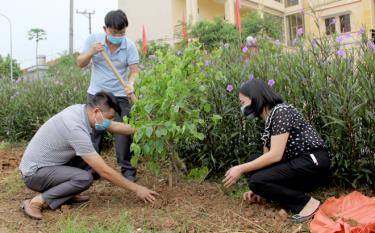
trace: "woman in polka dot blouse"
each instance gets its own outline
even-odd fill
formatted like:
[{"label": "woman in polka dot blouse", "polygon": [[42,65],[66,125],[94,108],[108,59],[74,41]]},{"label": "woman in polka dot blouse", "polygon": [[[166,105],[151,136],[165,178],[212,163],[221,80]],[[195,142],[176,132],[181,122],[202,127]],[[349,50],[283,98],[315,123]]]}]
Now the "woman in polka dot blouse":
[{"label": "woman in polka dot blouse", "polygon": [[298,110],[292,106],[285,103],[279,94],[273,91],[272,88],[262,81],[254,79],[243,84],[240,89],[239,97],[241,105],[241,112],[247,118],[259,118],[265,122],[265,126],[261,137],[263,144],[263,155],[251,155],[247,163],[235,166],[228,170],[225,175],[224,181],[224,186],[229,187],[237,182],[241,175],[246,174],[248,178],[249,186],[251,190],[243,195],[244,200],[251,203],[259,201],[261,197],[276,202],[295,213],[292,217],[293,222],[298,223],[310,219],[319,207],[320,202],[306,193],[315,189],[325,181],[329,175],[330,163],[330,157],[326,145],[314,128],[306,121]]}]

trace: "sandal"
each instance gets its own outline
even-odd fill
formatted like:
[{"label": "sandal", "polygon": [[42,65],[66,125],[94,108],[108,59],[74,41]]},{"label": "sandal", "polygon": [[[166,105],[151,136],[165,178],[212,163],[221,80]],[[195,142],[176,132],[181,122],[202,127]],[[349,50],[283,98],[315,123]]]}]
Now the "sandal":
[{"label": "sandal", "polygon": [[303,223],[311,219],[316,213],[319,209],[319,207],[311,214],[306,216],[302,216],[298,214],[294,214],[296,215],[291,216],[292,222],[295,224]]}]

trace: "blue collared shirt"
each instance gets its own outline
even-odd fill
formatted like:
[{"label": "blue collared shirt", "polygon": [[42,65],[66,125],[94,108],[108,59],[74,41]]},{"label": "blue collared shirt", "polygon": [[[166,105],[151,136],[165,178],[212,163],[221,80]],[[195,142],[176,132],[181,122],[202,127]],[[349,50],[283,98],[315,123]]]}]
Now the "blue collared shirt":
[{"label": "blue collared shirt", "polygon": [[[114,65],[124,80],[127,81],[128,77],[128,66],[134,64],[139,64],[139,56],[138,51],[133,41],[132,41],[125,36],[119,48],[112,54],[110,51],[105,39],[106,39],[106,34],[102,33],[94,34],[89,36],[85,43],[82,53],[87,53],[90,49],[94,43],[99,42],[103,44],[104,50],[108,55]],[[99,53],[98,53],[92,57],[92,66],[91,79],[89,87],[87,92],[92,95],[94,95],[98,92],[103,91],[111,92],[114,96],[126,96],[123,88],[120,82],[118,81],[110,67],[106,62],[103,56]]]}]

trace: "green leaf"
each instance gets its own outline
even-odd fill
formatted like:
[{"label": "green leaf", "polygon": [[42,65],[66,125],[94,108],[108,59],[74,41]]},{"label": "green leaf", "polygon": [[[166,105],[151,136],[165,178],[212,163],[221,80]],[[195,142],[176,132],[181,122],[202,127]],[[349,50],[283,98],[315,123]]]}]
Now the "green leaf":
[{"label": "green leaf", "polygon": [[129,124],[129,120],[128,116],[125,115],[123,118],[123,122],[126,124]]},{"label": "green leaf", "polygon": [[212,109],[210,104],[208,103],[207,102],[204,106],[204,111],[207,113],[209,113],[211,110]]},{"label": "green leaf", "polygon": [[153,161],[150,161],[148,164],[148,168],[151,173],[156,176],[158,176],[160,173],[160,168],[159,164]]},{"label": "green leaf", "polygon": [[139,159],[139,156],[134,156],[136,155],[132,156],[131,161],[130,160],[132,167],[137,168]]},{"label": "green leaf", "polygon": [[141,153],[141,149],[139,145],[134,143],[131,144],[131,148],[130,148],[132,152],[133,150],[134,154],[134,155],[139,156]]},{"label": "green leaf", "polygon": [[153,132],[153,128],[151,127],[146,127],[146,135],[149,139],[151,137]]},{"label": "green leaf", "polygon": [[167,130],[163,127],[164,128],[159,127],[156,131],[155,133],[158,138],[162,137],[163,136],[167,135]]}]

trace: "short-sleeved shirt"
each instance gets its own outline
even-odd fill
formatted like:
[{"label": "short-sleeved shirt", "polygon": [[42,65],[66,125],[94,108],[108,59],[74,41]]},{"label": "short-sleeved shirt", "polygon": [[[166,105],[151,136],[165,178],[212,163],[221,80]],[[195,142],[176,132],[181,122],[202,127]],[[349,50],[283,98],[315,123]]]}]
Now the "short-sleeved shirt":
[{"label": "short-sleeved shirt", "polygon": [[266,120],[264,129],[262,133],[262,138],[263,146],[270,148],[271,144],[271,136],[274,136],[286,133],[289,133],[289,136],[282,160],[288,160],[297,157],[302,153],[307,152],[318,149],[327,149],[326,145],[315,129],[307,122],[305,120],[300,112],[291,105],[283,104],[279,104],[272,108],[269,115]]},{"label": "short-sleeved shirt", "polygon": [[[102,33],[98,34],[94,34],[88,37],[83,48],[82,53],[86,53],[89,51],[93,44],[99,42],[103,44],[104,50],[107,54],[114,65],[124,80],[127,81],[128,77],[128,65],[139,64],[139,56],[138,51],[133,41],[132,41],[126,37],[124,37],[119,48],[112,54],[106,42],[106,34]],[[93,56],[92,61],[92,66],[91,79],[89,87],[87,92],[92,95],[94,95],[99,92],[102,91],[110,92],[116,96],[122,97],[126,96],[123,88],[121,84],[117,79],[110,67],[106,62],[104,58],[101,54],[102,53],[98,53]]]},{"label": "short-sleeved shirt", "polygon": [[40,127],[29,143],[22,158],[19,168],[24,176],[28,176],[32,175],[40,168],[50,166],[56,166],[66,164],[75,156],[97,155],[97,153],[92,145],[90,134],[92,130],[89,124],[86,108],[86,105],[80,104],[76,105],[73,105],[65,109],[51,118]]}]

